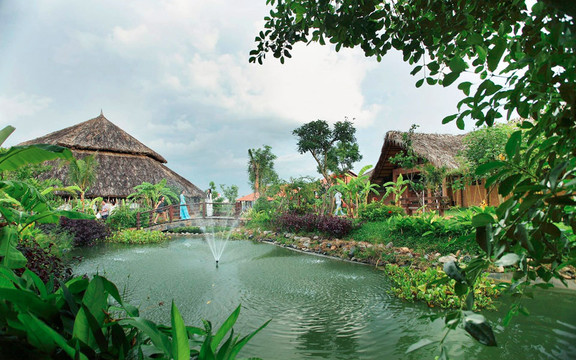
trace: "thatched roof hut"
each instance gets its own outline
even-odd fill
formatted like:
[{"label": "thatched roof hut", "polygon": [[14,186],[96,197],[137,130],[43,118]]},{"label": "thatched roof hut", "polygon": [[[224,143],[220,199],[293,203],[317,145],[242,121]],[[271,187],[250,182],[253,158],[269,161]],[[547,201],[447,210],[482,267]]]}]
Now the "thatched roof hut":
[{"label": "thatched roof hut", "polygon": [[[445,167],[448,169],[456,169],[459,165],[456,156],[464,147],[462,140],[465,135],[436,134],[414,133],[412,139],[412,146],[415,153],[422,158],[423,162],[427,161],[437,167]],[[390,159],[398,153],[406,150],[406,145],[403,139],[403,132],[395,131],[390,131],[386,133],[380,157],[375,167],[371,173],[370,182],[381,185],[388,181],[393,181],[393,172],[398,166],[391,163]]]},{"label": "thatched roof hut", "polygon": [[[97,181],[86,193],[86,197],[124,198],[134,192],[134,186],[139,185],[143,182],[158,183],[163,179],[167,179],[167,185],[179,189],[183,189],[188,197],[204,197],[204,192],[187,180],[164,165],[168,161],[160,155],[146,146],[111,122],[101,113],[98,117],[35,139],[24,142],[18,145],[43,144],[53,144],[70,148],[77,158],[81,158],[94,154],[99,163]],[[64,184],[68,184],[68,167],[53,166],[52,170],[42,175],[48,178],[56,178],[61,180]]]}]

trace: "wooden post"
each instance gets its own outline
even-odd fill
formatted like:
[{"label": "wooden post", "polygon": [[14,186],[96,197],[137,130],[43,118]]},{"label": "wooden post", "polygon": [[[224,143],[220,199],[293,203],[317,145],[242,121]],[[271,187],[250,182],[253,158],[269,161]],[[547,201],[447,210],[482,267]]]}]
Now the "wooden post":
[{"label": "wooden post", "polygon": [[238,218],[240,216],[241,210],[241,204],[240,202],[236,202],[235,205],[235,218]]},{"label": "wooden post", "polygon": [[137,217],[136,215],[137,219],[136,228],[139,229],[141,229],[141,222],[140,217],[141,213],[139,212],[137,212]]}]

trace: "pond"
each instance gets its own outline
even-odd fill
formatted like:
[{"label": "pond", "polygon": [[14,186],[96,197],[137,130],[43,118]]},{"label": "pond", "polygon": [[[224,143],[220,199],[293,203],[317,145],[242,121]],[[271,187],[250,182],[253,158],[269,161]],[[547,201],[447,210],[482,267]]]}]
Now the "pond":
[{"label": "pond", "polygon": [[[139,306],[142,316],[170,325],[170,306],[173,299],[187,324],[201,327],[201,319],[207,319],[218,327],[240,303],[242,308],[235,331],[243,336],[256,329],[267,320],[272,319],[271,323],[247,344],[241,353],[242,357],[256,356],[266,359],[432,359],[439,352],[433,345],[406,355],[407,348],[423,338],[438,340],[444,336],[443,320],[431,321],[419,317],[438,311],[419,304],[406,303],[389,294],[390,284],[383,272],[372,267],[293,251],[269,244],[249,241],[229,241],[217,268],[207,243],[199,238],[180,238],[161,245],[137,246],[103,246],[82,250],[84,260],[75,266],[75,274],[93,274],[97,272],[114,281],[132,304]],[[576,292],[565,290],[537,291],[535,299],[524,301],[532,316],[516,317],[508,327],[498,325],[506,312],[483,312],[491,320],[497,336],[498,348],[490,348],[480,345],[462,330],[451,332],[446,341],[451,359],[576,359]]]}]

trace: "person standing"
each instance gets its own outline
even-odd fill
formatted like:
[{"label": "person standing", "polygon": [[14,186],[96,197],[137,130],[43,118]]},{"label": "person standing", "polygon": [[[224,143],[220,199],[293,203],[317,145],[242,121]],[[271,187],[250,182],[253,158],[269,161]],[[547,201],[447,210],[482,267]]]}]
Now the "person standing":
[{"label": "person standing", "polygon": [[110,204],[109,204],[104,200],[102,200],[101,204],[101,208],[99,212],[100,215],[103,220],[105,220],[108,218],[110,211]]},{"label": "person standing", "polygon": [[213,215],[213,205],[212,201],[213,201],[212,197],[212,193],[211,189],[208,189],[206,193],[206,216],[208,217],[212,217]]},{"label": "person standing", "polygon": [[184,192],[184,190],[182,190],[180,196],[180,219],[183,220],[189,219],[192,217],[190,217],[186,203]]},{"label": "person standing", "polygon": [[154,220],[154,224],[157,224],[158,219],[161,214],[164,219],[165,222],[166,220],[165,197],[161,196],[154,208],[155,216]]}]

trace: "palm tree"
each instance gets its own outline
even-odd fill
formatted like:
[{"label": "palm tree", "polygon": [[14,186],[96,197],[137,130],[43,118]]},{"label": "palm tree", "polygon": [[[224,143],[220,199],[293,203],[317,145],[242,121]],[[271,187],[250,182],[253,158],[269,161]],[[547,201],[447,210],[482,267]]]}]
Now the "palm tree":
[{"label": "palm tree", "polygon": [[249,159],[248,164],[248,169],[249,179],[252,185],[256,195],[256,198],[260,197],[268,185],[277,181],[278,176],[274,168],[274,161],[277,157],[271,151],[271,147],[264,144],[264,148],[252,149],[248,150]]},{"label": "palm tree", "polygon": [[178,195],[169,187],[167,185],[167,179],[162,179],[159,183],[155,184],[144,182],[140,185],[134,187],[135,192],[129,195],[128,199],[140,200],[144,201],[147,207],[151,208],[157,203],[161,196],[164,196],[168,204],[172,203],[171,199],[177,199]]},{"label": "palm tree", "polygon": [[92,185],[97,181],[98,162],[94,155],[90,155],[80,159],[75,159],[70,162],[68,178],[70,182],[80,188],[80,192],[82,211],[84,213],[85,199],[85,194]]}]

